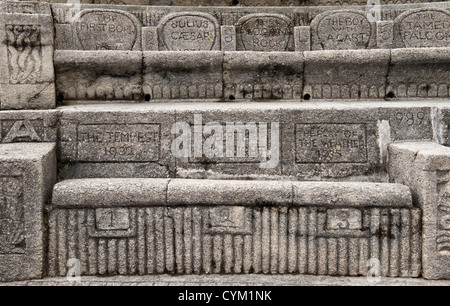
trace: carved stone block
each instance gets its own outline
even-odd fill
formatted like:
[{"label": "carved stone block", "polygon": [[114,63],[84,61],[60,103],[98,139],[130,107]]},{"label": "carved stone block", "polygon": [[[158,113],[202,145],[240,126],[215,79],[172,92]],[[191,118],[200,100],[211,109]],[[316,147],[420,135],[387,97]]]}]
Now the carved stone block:
[{"label": "carved stone block", "polygon": [[450,22],[450,14],[448,10],[433,8],[424,8],[422,9],[417,9],[409,10],[396,18],[394,22],[394,40],[397,48],[445,47],[450,47],[450,42],[448,30]]},{"label": "carved stone block", "polygon": [[423,277],[427,279],[450,279],[450,250],[449,245],[450,229],[449,222],[450,192],[449,188],[450,174],[450,148],[433,143],[406,143],[391,145],[389,149],[390,166],[389,164],[391,181],[404,184],[411,188],[415,205],[423,211],[422,227]]},{"label": "carved stone block", "polygon": [[0,143],[31,142],[57,142],[57,126],[58,124],[57,111],[16,111],[0,112]]},{"label": "carved stone block", "polygon": [[305,100],[326,99],[371,99],[384,98],[386,94],[386,78],[388,71],[390,56],[389,50],[348,50],[344,51],[317,51],[305,52],[305,63],[303,97]]},{"label": "carved stone block", "polygon": [[417,49],[395,49],[391,50],[391,58],[388,77],[387,78],[387,93],[388,97],[407,98],[447,98],[450,96],[449,92],[450,68],[450,55],[446,48],[419,48]]},{"label": "carved stone block", "polygon": [[294,51],[294,25],[291,19],[290,19],[284,15],[274,14],[250,14],[240,19],[236,25],[237,37],[237,50],[240,51],[275,52]]},{"label": "carved stone block", "polygon": [[311,22],[312,42],[312,50],[339,50],[362,49],[372,49],[376,44],[376,27],[375,23],[369,21],[364,12],[353,10],[347,10],[343,11],[336,11],[326,12],[319,15]]},{"label": "carved stone block", "polygon": [[49,199],[53,186],[56,181],[56,157],[54,144],[31,144],[1,144],[0,149],[0,256],[0,281],[9,281],[26,280],[43,277],[44,272],[45,244],[44,246],[45,226],[43,217],[44,205]]},{"label": "carved stone block", "polygon": [[344,105],[333,104],[333,109],[321,108],[284,107],[283,115],[281,119],[281,136],[282,142],[281,160],[284,175],[294,176],[301,180],[315,178],[342,178],[356,175],[375,176],[382,175],[386,164],[387,152],[387,145],[393,142],[409,140],[433,140],[432,110],[428,108],[416,107],[417,105],[409,104],[410,108],[399,108],[393,107],[379,108],[374,105],[370,108],[366,103],[363,109],[354,108]]},{"label": "carved stone block", "polygon": [[55,51],[55,70],[57,74],[56,86],[59,103],[72,103],[69,101],[92,101],[96,100],[123,101],[129,101],[144,100],[142,89],[142,52],[128,51]]},{"label": "carved stone block", "polygon": [[[81,108],[75,106],[62,108],[60,132],[60,161],[66,165],[60,175],[65,178],[98,177],[168,177],[176,167],[174,158],[171,152],[171,130],[175,120],[175,114],[174,109],[158,109],[157,105],[150,105],[139,107],[124,108],[119,106],[109,107],[109,111],[105,112],[102,107],[93,105]],[[88,112],[78,111],[82,109]]]},{"label": "carved stone block", "polygon": [[220,36],[221,35],[220,26],[217,20],[211,15],[205,13],[195,12],[189,12],[187,13],[174,13],[166,15],[160,22],[158,28],[160,47],[160,51],[215,51],[220,50],[221,39]]},{"label": "carved stone block", "polygon": [[[49,269],[50,275],[66,275],[66,263],[75,253],[79,255],[82,275],[141,275],[171,273],[176,274],[299,274],[353,276],[368,274],[367,260],[378,259],[381,265],[381,275],[385,277],[418,277],[420,273],[420,210],[412,207],[411,194],[407,187],[394,184],[349,183],[336,186],[332,183],[293,184],[288,182],[177,180],[168,181],[152,180],[85,180],[59,183],[55,188],[54,209],[50,214],[50,234]],[[293,186],[298,194],[319,189],[339,197],[341,201],[332,203],[328,208],[316,206],[314,196],[294,199]],[[148,198],[148,204],[141,202],[130,206],[128,200],[94,201],[104,193],[110,196],[119,190],[132,198]],[[167,184],[166,195],[158,198],[143,196],[148,194],[148,187],[143,191],[133,188],[127,190],[128,185],[133,186],[138,183],[158,188],[162,184]],[[355,202],[353,196],[362,191],[378,195],[379,202],[371,202],[371,197],[358,198]],[[349,207],[347,201],[353,202]]]}]

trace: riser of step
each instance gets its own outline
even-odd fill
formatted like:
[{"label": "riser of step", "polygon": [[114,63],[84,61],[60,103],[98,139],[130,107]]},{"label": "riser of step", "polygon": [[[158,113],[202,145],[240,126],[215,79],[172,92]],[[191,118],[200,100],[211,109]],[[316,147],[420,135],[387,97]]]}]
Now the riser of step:
[{"label": "riser of step", "polygon": [[[431,107],[417,106],[414,102],[405,104],[385,104],[377,106],[369,104],[356,105],[330,104],[333,106],[310,104],[195,104],[154,104],[143,106],[110,105],[106,111],[100,106],[82,106],[64,107],[60,109],[60,127],[59,132],[60,162],[66,166],[60,173],[65,178],[102,177],[243,178],[293,178],[297,179],[344,178],[368,175],[374,180],[383,180],[388,143],[412,140],[424,140],[446,143],[448,118],[445,103],[438,103]],[[216,132],[212,138],[213,128]]]},{"label": "riser of step", "polygon": [[75,100],[91,103],[95,101],[154,101],[183,99],[188,100],[210,100],[214,101],[247,100],[261,101],[270,100],[338,100],[432,98],[449,98],[450,56],[447,48],[416,48],[418,49],[309,51],[292,53],[284,52],[261,53],[257,52],[179,52],[101,51],[55,51],[56,86],[59,100],[65,105]]},{"label": "riser of step", "polygon": [[[125,5],[139,5],[162,6],[234,6],[242,8],[242,7],[263,6],[290,6],[288,7],[297,6],[343,6],[344,8],[350,5],[364,5],[368,2],[365,0],[238,0],[240,1],[234,0],[122,0],[121,3]],[[390,5],[394,4],[399,5],[404,4],[413,5],[419,3],[423,3],[442,2],[442,0],[381,0],[380,3],[384,5]],[[99,4],[109,4],[109,2],[104,0],[81,0],[80,3],[92,4],[90,3]],[[51,2],[55,3],[59,2],[64,3],[66,2],[54,0]]]},{"label": "riser of step", "polygon": [[[382,276],[399,277],[418,277],[421,273],[421,243],[420,224],[421,213],[419,209],[397,209],[327,210],[321,207],[296,208],[272,207],[247,208],[240,206],[222,207],[167,207],[104,209],[67,209],[57,208],[50,213],[49,247],[49,276],[66,275],[68,259],[79,260],[82,275],[137,275],[171,273],[177,274],[262,273],[282,274],[295,273],[321,275],[367,275],[369,260],[378,261]],[[346,221],[349,213],[352,217],[351,222]]]},{"label": "riser of step", "polygon": [[[291,103],[284,101],[276,104],[264,103],[198,103],[138,104],[134,105],[111,104],[105,109],[103,105],[69,106],[50,111],[6,111],[0,113],[1,143],[26,142],[58,142],[59,148],[60,176],[65,179],[93,177],[191,178],[306,179],[337,179],[360,180],[364,175],[366,180],[387,181],[386,175],[387,146],[391,143],[409,141],[427,141],[448,144],[450,113],[448,103],[428,101],[396,103],[353,103],[349,104],[331,103],[318,104],[310,103]],[[227,133],[235,128],[240,123],[248,125],[237,128],[234,143]],[[217,139],[211,138],[214,125],[217,132]],[[217,151],[211,150],[213,142],[217,144]],[[255,150],[248,151],[251,143]],[[246,150],[238,151],[239,146]]]},{"label": "riser of step", "polygon": [[261,182],[185,180],[98,179],[65,181],[55,186],[52,209],[49,216],[49,276],[67,274],[66,262],[72,258],[80,260],[82,275],[135,275],[173,273],[177,274],[250,273],[337,275],[367,275],[369,260],[380,260],[382,276],[399,277],[418,277],[420,273],[420,243],[421,211],[412,207],[412,198],[408,187],[395,184],[351,183],[318,183]]}]

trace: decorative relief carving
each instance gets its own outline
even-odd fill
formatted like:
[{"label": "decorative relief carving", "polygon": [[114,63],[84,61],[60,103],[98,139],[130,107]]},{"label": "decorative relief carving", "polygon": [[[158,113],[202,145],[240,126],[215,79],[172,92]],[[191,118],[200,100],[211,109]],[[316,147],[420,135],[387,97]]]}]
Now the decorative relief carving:
[{"label": "decorative relief carving", "polygon": [[446,47],[450,46],[450,14],[447,10],[433,9],[416,9],[414,10],[410,10],[402,14],[395,20],[394,29],[394,36],[397,47],[415,48],[420,47]]},{"label": "decorative relief carving", "polygon": [[140,49],[141,45],[141,26],[138,20],[133,15],[123,11],[105,10],[96,9],[94,10],[84,10],[75,17],[76,22],[74,28],[80,44],[84,50],[131,50]]},{"label": "decorative relief carving", "polygon": [[214,19],[211,15],[205,13],[193,12],[187,13],[176,13],[170,14],[162,19],[158,28],[163,50],[176,51],[201,51],[220,50],[220,27],[218,21]]},{"label": "decorative relief carving", "polygon": [[0,187],[0,254],[24,254],[26,246],[25,239],[25,223],[22,179],[19,177],[0,177],[1,186]]},{"label": "decorative relief carving", "polygon": [[51,14],[49,5],[45,3],[33,2],[6,1],[3,2],[4,11],[5,13],[12,14],[46,14],[50,15]]},{"label": "decorative relief carving", "polygon": [[438,232],[436,239],[437,247],[438,252],[442,255],[450,255],[450,188],[447,188],[440,200],[439,205],[437,209],[438,210],[437,214],[438,220],[437,228]]},{"label": "decorative relief carving", "polygon": [[373,47],[375,43],[373,39],[375,31],[375,25],[368,20],[364,12],[348,10],[349,11],[344,11],[326,12],[319,15],[311,22],[313,50],[340,50],[363,49],[367,49]]},{"label": "decorative relief carving", "polygon": [[33,84],[38,83],[42,72],[42,58],[40,25],[6,25],[6,33],[9,74],[9,84]]},{"label": "decorative relief carving", "polygon": [[[49,260],[49,274],[65,276],[68,247],[81,251],[82,275],[137,275],[170,273],[187,274],[254,273],[332,275],[367,275],[367,261],[371,258],[377,258],[387,266],[381,272],[382,276],[399,277],[418,277],[420,273],[420,235],[418,220],[421,212],[417,209],[384,209],[368,208],[361,211],[349,208],[346,215],[328,210],[328,219],[337,230],[326,230],[327,210],[317,207],[240,207],[236,206],[208,207],[153,207],[130,209],[130,225],[134,227],[134,235],[120,236],[111,231],[103,231],[105,235],[93,236],[86,231],[86,218],[89,227],[93,226],[90,220],[95,218],[93,209],[59,209],[52,211],[51,217],[59,227],[50,227],[50,246],[58,246],[50,249]],[[66,220],[73,217],[73,225],[67,226]],[[355,229],[363,222],[361,229]]]},{"label": "decorative relief carving", "polygon": [[367,127],[365,124],[296,124],[296,163],[364,163],[368,162]]}]

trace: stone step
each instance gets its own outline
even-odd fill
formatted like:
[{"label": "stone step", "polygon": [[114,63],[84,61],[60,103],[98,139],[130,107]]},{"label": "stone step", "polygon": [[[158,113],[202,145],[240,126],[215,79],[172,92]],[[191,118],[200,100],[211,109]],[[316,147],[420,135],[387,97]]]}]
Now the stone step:
[{"label": "stone step", "polygon": [[67,272],[67,261],[79,263],[82,275],[138,275],[172,273],[177,274],[247,274],[251,273],[333,275],[350,276],[367,275],[369,259],[379,264],[382,277],[417,277],[421,274],[420,211],[413,206],[409,187],[397,184],[252,181],[165,180],[157,179],[87,179],[63,181],[55,186],[49,220],[49,276],[64,276]]},{"label": "stone step", "polygon": [[133,105],[109,104],[107,108],[101,105],[59,107],[60,174],[63,179],[80,178],[148,177],[181,178],[268,179],[325,180],[329,179],[387,181],[387,146],[391,143],[409,141],[428,141],[446,144],[448,140],[448,105],[446,101],[411,102],[397,103],[391,102],[375,103],[291,103],[285,100],[278,103],[156,103]]},{"label": "stone step", "polygon": [[[245,100],[254,101],[281,100],[310,101],[319,100],[347,100],[378,99],[449,98],[450,56],[446,48],[404,48],[406,49],[309,51],[292,53],[286,52],[200,52],[144,51],[55,51],[56,86],[60,103],[66,104],[74,100],[84,103],[98,103],[102,101],[129,101],[200,100],[223,101]],[[270,69],[270,74],[262,72]]]},{"label": "stone step", "polygon": [[38,144],[28,143],[24,144],[0,144],[0,282],[19,280],[27,280],[42,277],[44,264],[46,235],[45,230],[44,206],[50,198],[53,187],[56,181],[56,151],[55,144],[37,143]]},{"label": "stone step", "polygon": [[341,6],[287,7],[250,7],[243,10],[238,7],[219,7],[80,5],[75,8],[70,4],[29,3],[2,1],[0,27],[4,28],[4,44],[0,44],[1,54],[19,54],[23,51],[16,46],[23,34],[27,37],[25,46],[40,56],[28,57],[30,72],[24,73],[23,68],[12,56],[1,57],[0,64],[3,78],[0,84],[1,110],[22,109],[52,109],[57,105],[80,101],[84,103],[190,100],[232,101],[237,100],[265,101],[270,100],[337,100],[429,98],[449,99],[449,70],[448,34],[444,29],[450,18],[450,2],[421,3],[398,5],[376,5],[368,10],[367,5],[352,6],[343,10]]}]

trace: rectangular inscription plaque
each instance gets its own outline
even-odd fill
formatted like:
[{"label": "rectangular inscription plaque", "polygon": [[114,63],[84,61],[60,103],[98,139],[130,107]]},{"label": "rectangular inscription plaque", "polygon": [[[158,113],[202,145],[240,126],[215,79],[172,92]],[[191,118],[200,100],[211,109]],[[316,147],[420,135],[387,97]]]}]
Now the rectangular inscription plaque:
[{"label": "rectangular inscription plaque", "polygon": [[156,124],[104,124],[100,125],[79,125],[77,131],[77,138],[78,160],[86,162],[127,162],[131,161],[138,162],[145,162],[158,161],[160,156],[160,126]]},{"label": "rectangular inscription plaque", "polygon": [[215,207],[211,208],[207,211],[207,222],[205,223],[205,227],[204,232],[210,234],[251,234],[251,210],[247,209],[244,207],[234,206],[236,207],[228,207],[223,206],[219,207]]},{"label": "rectangular inscription plaque", "polygon": [[327,230],[360,230],[362,227],[362,211],[355,209],[332,209],[327,211]]},{"label": "rectangular inscription plaque", "polygon": [[368,163],[367,142],[367,128],[365,124],[296,124],[296,163]]},{"label": "rectangular inscription plaque", "polygon": [[129,214],[129,210],[126,208],[112,209],[114,208],[100,208],[96,210],[96,226],[97,230],[105,231],[110,230],[127,230],[130,228],[129,219],[130,218]]}]

